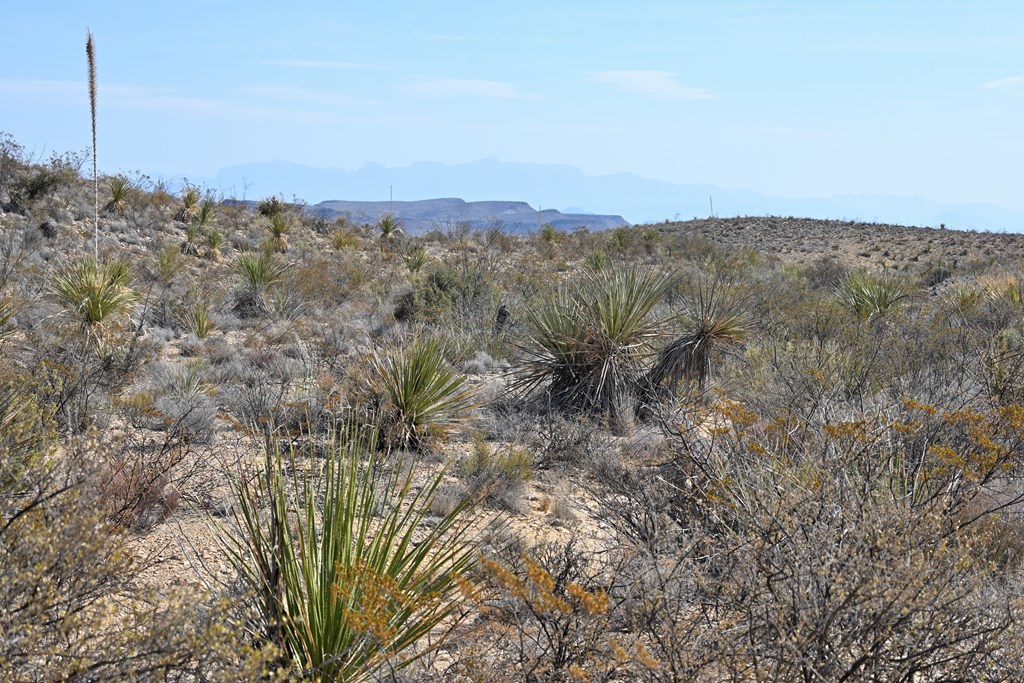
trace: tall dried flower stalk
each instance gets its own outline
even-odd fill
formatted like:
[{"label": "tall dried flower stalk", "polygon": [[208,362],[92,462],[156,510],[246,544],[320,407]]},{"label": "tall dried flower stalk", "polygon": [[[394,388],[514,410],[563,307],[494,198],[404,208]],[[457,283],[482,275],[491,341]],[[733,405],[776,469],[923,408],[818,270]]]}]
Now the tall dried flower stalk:
[{"label": "tall dried flower stalk", "polygon": [[89,79],[89,92],[91,116],[92,140],[93,177],[94,185],[94,258],[98,259],[98,213],[99,209],[98,196],[97,150],[96,117],[96,101],[97,85],[95,51],[92,33],[87,30],[87,38],[86,51],[88,63]]}]

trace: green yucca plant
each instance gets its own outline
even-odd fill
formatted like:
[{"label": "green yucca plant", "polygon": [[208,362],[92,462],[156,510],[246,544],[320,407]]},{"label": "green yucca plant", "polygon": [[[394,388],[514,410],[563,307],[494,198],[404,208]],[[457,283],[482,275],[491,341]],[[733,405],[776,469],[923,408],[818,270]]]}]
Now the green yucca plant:
[{"label": "green yucca plant", "polygon": [[197,216],[199,212],[200,193],[197,188],[188,186],[183,190],[181,199],[182,205],[175,214],[174,219],[180,222],[188,223],[194,220]]},{"label": "green yucca plant", "polygon": [[266,251],[261,250],[256,252],[247,252],[239,254],[234,264],[234,269],[240,276],[246,289],[258,295],[262,295],[273,286],[282,280],[289,266],[273,254]]},{"label": "green yucca plant", "polygon": [[11,321],[14,316],[14,308],[10,301],[0,298],[0,341],[12,331],[8,323]]},{"label": "green yucca plant", "polygon": [[675,277],[634,267],[586,271],[582,283],[560,286],[549,299],[537,307],[526,311],[527,338],[520,346],[523,355],[512,387],[527,392],[541,389],[554,407],[608,416],[614,431],[627,432],[631,428],[635,402],[643,385],[646,364],[654,351],[654,343],[662,334],[663,321],[652,317],[652,310],[674,284]]},{"label": "green yucca plant", "polygon": [[414,274],[420,271],[429,259],[425,246],[418,244],[402,252],[402,258],[409,272]]},{"label": "green yucca plant", "polygon": [[215,328],[212,316],[212,310],[208,301],[202,300],[197,300],[191,305],[186,307],[180,314],[180,319],[183,326],[194,334],[198,339],[205,340]]},{"label": "green yucca plant", "polygon": [[386,213],[378,219],[376,226],[379,232],[382,244],[390,243],[397,235],[404,234],[399,220],[393,213]]},{"label": "green yucca plant", "polygon": [[465,386],[465,376],[453,369],[446,359],[444,346],[435,339],[419,336],[409,343],[374,358],[373,367],[378,390],[385,396],[387,405],[381,418],[383,435],[388,444],[402,448],[423,449],[431,445],[432,441],[466,420],[472,407],[472,391]]},{"label": "green yucca plant", "polygon": [[217,202],[213,199],[208,197],[201,202],[195,215],[196,224],[199,229],[204,230],[210,227],[216,217],[217,207]]},{"label": "green yucca plant", "polygon": [[117,317],[128,312],[138,297],[128,285],[130,271],[127,263],[120,260],[101,262],[91,257],[83,257],[66,265],[54,274],[49,288],[52,295],[67,313],[79,321],[82,328],[99,338],[103,330]]},{"label": "green yucca plant", "polygon": [[710,375],[712,353],[716,348],[744,342],[752,333],[754,320],[744,301],[729,297],[726,288],[717,281],[701,282],[686,314],[691,328],[687,333],[669,342],[659,351],[656,361],[648,374],[648,386],[656,392],[664,387],[674,396],[681,379],[692,383],[699,389],[704,388]]},{"label": "green yucca plant", "polygon": [[292,226],[290,220],[285,214],[278,212],[269,216],[268,228],[270,232],[271,238],[270,242],[273,250],[279,253],[285,253],[288,249],[288,244],[287,235],[290,231]]},{"label": "green yucca plant", "polygon": [[423,525],[443,480],[444,472],[414,486],[410,469],[403,476],[401,467],[384,468],[377,455],[373,433],[359,438],[349,436],[330,447],[326,458],[301,463],[293,458],[287,467],[280,454],[267,457],[266,471],[251,482],[239,482],[235,524],[220,533],[228,556],[257,599],[260,632],[252,634],[281,648],[294,672],[317,681],[360,681],[373,677],[381,667],[398,670],[437,647],[463,619],[470,586],[466,578],[474,565],[475,543],[469,527],[476,520],[466,499],[435,523]]},{"label": "green yucca plant", "polygon": [[542,242],[549,247],[554,247],[561,237],[561,233],[550,223],[544,223],[539,232],[539,237]]},{"label": "green yucca plant", "polygon": [[169,285],[177,274],[184,268],[184,264],[181,258],[181,250],[172,244],[164,244],[157,253],[154,260],[154,266],[156,275],[165,285]]},{"label": "green yucca plant", "polygon": [[600,249],[596,249],[585,257],[584,262],[585,267],[592,271],[598,271],[602,270],[610,265],[610,261],[607,255]]},{"label": "green yucca plant", "polygon": [[128,206],[128,201],[132,195],[133,188],[130,180],[123,176],[115,176],[109,180],[109,187],[111,194],[111,199],[104,205],[103,210],[109,213],[114,213],[119,216],[123,217],[127,214]]},{"label": "green yucca plant", "polygon": [[227,242],[224,234],[214,227],[210,229],[206,236],[208,249],[207,257],[214,261],[219,262],[223,260],[223,249]]},{"label": "green yucca plant", "polygon": [[181,243],[179,249],[182,254],[192,256],[199,256],[199,250],[196,241],[200,234],[198,227],[194,224],[190,223],[185,227],[185,241]]},{"label": "green yucca plant", "polygon": [[847,276],[840,284],[837,293],[840,303],[854,312],[861,318],[866,319],[884,315],[892,310],[909,296],[899,281],[891,277],[875,275],[866,271],[855,271]]}]

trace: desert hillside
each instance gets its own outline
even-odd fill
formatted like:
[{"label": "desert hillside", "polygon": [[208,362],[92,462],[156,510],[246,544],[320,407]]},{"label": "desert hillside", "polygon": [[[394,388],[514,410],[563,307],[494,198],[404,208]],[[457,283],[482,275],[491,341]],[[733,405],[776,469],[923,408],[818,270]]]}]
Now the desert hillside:
[{"label": "desert hillside", "polygon": [[833,259],[851,268],[917,270],[940,264],[950,268],[982,269],[996,263],[1014,264],[1024,253],[1024,235],[1017,233],[967,231],[858,222],[784,217],[740,217],[696,220],[658,225],[657,230],[669,238],[680,235],[698,236],[712,241],[721,248],[751,249],[789,263],[806,264],[818,259]]},{"label": "desert hillside", "polygon": [[788,218],[718,219],[567,232],[549,226],[526,235],[456,223],[413,236],[397,217],[324,216],[270,195],[250,205],[191,186],[175,193],[139,174],[91,179],[74,153],[40,162],[4,135],[0,147],[0,680],[724,681],[1019,680],[1023,649],[1024,293],[1020,236]]}]

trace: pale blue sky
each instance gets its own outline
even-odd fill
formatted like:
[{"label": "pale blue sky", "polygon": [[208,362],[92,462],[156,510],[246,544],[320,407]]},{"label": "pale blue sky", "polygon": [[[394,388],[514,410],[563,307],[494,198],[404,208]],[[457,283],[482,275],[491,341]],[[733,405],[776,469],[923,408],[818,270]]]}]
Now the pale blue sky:
[{"label": "pale blue sky", "polygon": [[0,44],[0,127],[32,150],[81,150],[90,145],[84,47],[87,26],[95,35],[99,72],[99,153],[101,170],[212,177],[222,166],[274,160],[353,169],[368,161],[394,166],[424,160],[457,163],[485,158],[574,165],[590,175],[623,171],[680,183],[707,183],[793,197],[869,192],[1024,207],[1024,2],[875,1],[791,2],[522,1],[516,2],[203,2],[85,1],[10,2],[3,7],[4,39]]}]

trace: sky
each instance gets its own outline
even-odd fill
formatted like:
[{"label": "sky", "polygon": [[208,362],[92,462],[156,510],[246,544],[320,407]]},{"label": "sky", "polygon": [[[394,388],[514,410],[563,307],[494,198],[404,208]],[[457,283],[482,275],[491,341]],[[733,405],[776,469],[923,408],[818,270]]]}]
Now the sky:
[{"label": "sky", "polygon": [[525,0],[514,2],[332,2],[52,0],[38,3],[7,0],[3,9],[4,39],[0,44],[0,128],[38,156],[90,147],[85,46],[87,28],[94,34],[98,68],[98,154],[104,173],[141,171],[152,176],[213,177],[223,166],[275,160],[354,170],[367,162],[399,167],[422,160],[454,164],[483,159],[572,165],[591,175],[625,172],[677,183],[704,183],[786,197],[873,193],[1024,208],[1024,2],[859,0],[813,2]]}]

